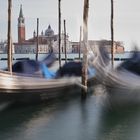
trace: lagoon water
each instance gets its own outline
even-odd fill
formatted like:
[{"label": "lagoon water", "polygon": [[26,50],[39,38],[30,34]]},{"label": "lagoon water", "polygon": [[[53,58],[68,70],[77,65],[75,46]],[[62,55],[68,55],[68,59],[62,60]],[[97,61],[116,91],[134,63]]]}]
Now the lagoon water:
[{"label": "lagoon water", "polygon": [[[103,102],[103,98],[92,92],[87,98],[84,102],[81,97],[77,97],[58,99],[51,102],[33,105],[21,106],[16,105],[14,106],[8,103],[2,104],[0,106],[0,140],[139,140],[140,136],[140,106],[133,106],[117,107],[113,108],[110,106],[106,108],[106,103]],[[3,67],[5,64],[7,62],[1,62]]]},{"label": "lagoon water", "polygon": [[17,106],[6,108],[0,111],[0,139],[3,140],[139,140],[140,134],[140,106],[122,108],[111,110],[107,109],[104,105],[103,106],[100,99],[100,103],[97,97],[91,94],[85,101],[82,101],[80,97],[73,98],[69,99],[57,100],[50,103],[18,107]]}]

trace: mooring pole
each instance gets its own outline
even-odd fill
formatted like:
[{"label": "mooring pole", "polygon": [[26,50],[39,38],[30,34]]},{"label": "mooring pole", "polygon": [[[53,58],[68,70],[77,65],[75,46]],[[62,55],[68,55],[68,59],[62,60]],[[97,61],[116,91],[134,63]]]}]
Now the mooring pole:
[{"label": "mooring pole", "polygon": [[81,60],[81,45],[82,33],[82,26],[80,26],[80,32],[79,45],[79,60]]},{"label": "mooring pole", "polygon": [[12,44],[11,40],[12,42],[11,37],[11,12],[12,4],[12,0],[8,0],[8,27],[7,40],[8,41],[7,43],[7,47],[8,61],[7,65],[8,63],[8,70],[12,75]]},{"label": "mooring pole", "polygon": [[87,65],[88,67],[87,62],[87,52],[88,48],[87,50],[88,44],[88,12],[89,4],[89,0],[84,0],[84,4],[83,19],[83,60],[82,65],[83,63],[82,68],[82,83],[84,87],[85,85],[85,89],[82,89],[82,97],[83,97],[85,98],[87,94]]},{"label": "mooring pole", "polygon": [[61,70],[61,0],[58,0],[58,16],[59,22],[58,23],[59,27],[58,32],[59,30],[59,67]]},{"label": "mooring pole", "polygon": [[66,21],[64,19],[64,40],[65,52],[65,63],[67,63],[67,50],[66,37]]},{"label": "mooring pole", "polygon": [[114,5],[113,0],[111,0],[111,58],[112,62],[111,60],[112,64],[112,69],[114,66],[114,24],[113,20],[114,16]]},{"label": "mooring pole", "polygon": [[36,48],[36,61],[38,61],[38,51],[39,39],[38,35],[39,29],[39,18],[37,18],[37,34],[36,41],[37,45]]}]

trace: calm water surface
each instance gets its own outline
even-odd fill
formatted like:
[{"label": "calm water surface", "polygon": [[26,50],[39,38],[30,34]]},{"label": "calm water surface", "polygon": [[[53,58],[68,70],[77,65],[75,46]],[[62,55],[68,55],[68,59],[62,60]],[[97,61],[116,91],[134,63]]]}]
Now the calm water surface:
[{"label": "calm water surface", "polygon": [[104,104],[102,104],[102,100],[99,100],[98,96],[91,95],[83,102],[80,97],[77,97],[69,99],[57,100],[53,102],[45,104],[25,106],[20,107],[14,106],[16,107],[1,108],[0,115],[0,140],[139,140],[140,134],[140,106],[130,107],[111,109],[106,108]]}]

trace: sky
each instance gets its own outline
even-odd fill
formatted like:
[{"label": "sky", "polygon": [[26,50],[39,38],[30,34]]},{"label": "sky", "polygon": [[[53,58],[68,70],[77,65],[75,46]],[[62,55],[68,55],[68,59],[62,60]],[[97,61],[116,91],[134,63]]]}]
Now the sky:
[{"label": "sky", "polygon": [[[45,31],[48,27],[49,23],[56,34],[58,33],[58,0],[12,0],[12,37],[15,43],[17,40],[17,19],[19,15],[20,6],[22,3],[23,13],[25,18],[26,30],[26,39],[33,37],[33,31],[36,30],[36,19],[39,18],[39,32]],[[138,45],[140,50],[140,8],[139,9],[140,1],[138,0],[114,0],[114,41],[122,41],[124,45],[126,51],[132,50],[134,44]],[[90,40],[111,39],[110,22],[111,0],[89,0],[89,7],[88,30],[88,39]],[[61,20],[62,26],[61,28],[63,32],[63,20],[66,19],[66,30],[68,34],[71,41],[79,41],[80,35],[80,28],[83,24],[83,6],[84,0],[61,0],[62,22]],[[0,0],[0,40],[6,40],[7,36],[7,21],[8,15],[7,11],[8,7],[7,0]]]}]

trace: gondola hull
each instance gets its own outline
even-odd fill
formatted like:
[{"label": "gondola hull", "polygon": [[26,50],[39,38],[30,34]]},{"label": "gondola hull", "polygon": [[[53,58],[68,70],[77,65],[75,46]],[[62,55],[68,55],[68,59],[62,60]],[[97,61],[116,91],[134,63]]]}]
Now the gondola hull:
[{"label": "gondola hull", "polygon": [[133,55],[127,60],[121,63],[119,67],[111,64],[114,64],[112,63],[111,63],[108,51],[105,46],[104,41],[100,43],[98,47],[95,48],[95,54],[96,56],[94,60],[93,61],[93,65],[96,70],[96,76],[97,78],[104,87],[105,87],[106,91],[105,95],[107,95],[107,101],[109,101],[109,103],[116,106],[121,105],[121,106],[125,105],[140,104],[140,55],[138,50],[134,51]]},{"label": "gondola hull", "polygon": [[79,78],[77,77],[62,78],[56,79],[52,79],[48,80],[43,78],[35,77],[29,77],[23,76],[11,75],[7,72],[0,72],[0,103],[5,102],[27,103],[39,102],[49,100],[60,97],[65,96],[67,96],[65,97],[78,94],[80,95],[81,88]]},{"label": "gondola hull", "polygon": [[28,104],[46,101],[51,100],[56,98],[72,96],[73,95],[80,95],[80,92],[81,88],[75,85],[71,85],[67,86],[64,86],[55,88],[39,89],[27,89],[29,90],[21,89],[17,90],[13,89],[8,90],[6,89],[1,90],[0,93],[0,103],[7,102],[12,102],[21,104],[28,103]]},{"label": "gondola hull", "polygon": [[104,83],[105,86],[107,91],[109,102],[113,105],[120,106],[136,104],[140,104],[140,80],[139,76],[138,76],[127,71],[123,71],[119,72],[113,71],[115,72],[111,71],[106,77]]}]

